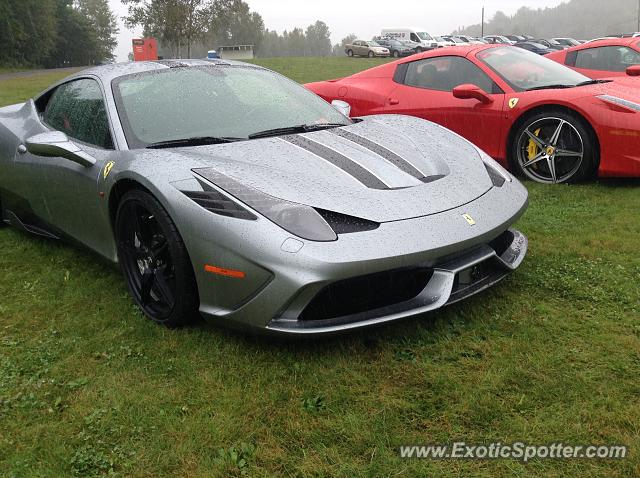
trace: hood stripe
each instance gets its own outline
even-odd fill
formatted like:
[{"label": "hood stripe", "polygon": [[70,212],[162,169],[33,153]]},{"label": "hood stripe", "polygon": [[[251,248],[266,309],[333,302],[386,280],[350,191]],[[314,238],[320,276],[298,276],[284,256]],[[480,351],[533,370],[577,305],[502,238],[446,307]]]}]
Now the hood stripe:
[{"label": "hood stripe", "polygon": [[388,185],[375,175],[354,161],[334,150],[300,135],[282,136],[281,139],[301,148],[327,161],[345,172],[369,188],[374,189],[391,189]]},{"label": "hood stripe", "polygon": [[383,146],[373,141],[340,128],[335,128],[327,131],[355,143],[367,149],[388,161],[404,172],[424,182],[425,175],[409,162],[397,154]]}]

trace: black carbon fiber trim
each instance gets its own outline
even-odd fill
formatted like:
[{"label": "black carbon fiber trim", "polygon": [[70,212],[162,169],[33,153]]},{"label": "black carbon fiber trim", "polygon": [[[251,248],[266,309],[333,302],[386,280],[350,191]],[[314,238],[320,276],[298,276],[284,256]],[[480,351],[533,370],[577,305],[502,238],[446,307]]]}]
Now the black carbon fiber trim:
[{"label": "black carbon fiber trim", "polygon": [[335,166],[341,169],[367,187],[373,189],[390,189],[388,185],[370,172],[358,164],[347,157],[323,145],[302,136],[296,135],[280,137],[282,139],[311,153],[329,162]]},{"label": "black carbon fiber trim", "polygon": [[361,146],[382,157],[404,172],[422,181],[425,177],[423,173],[406,160],[397,154],[389,150],[383,146],[363,137],[342,129],[340,128],[336,128],[328,131],[331,133],[337,135]]}]

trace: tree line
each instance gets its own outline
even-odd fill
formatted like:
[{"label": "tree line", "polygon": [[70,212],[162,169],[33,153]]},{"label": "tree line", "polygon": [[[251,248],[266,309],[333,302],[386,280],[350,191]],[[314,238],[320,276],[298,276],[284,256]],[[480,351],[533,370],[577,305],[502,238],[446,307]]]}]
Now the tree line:
[{"label": "tree line", "polygon": [[78,65],[90,65],[112,60],[114,49],[117,43],[117,19],[109,7],[108,0],[0,0],[0,66],[29,66],[60,67]]},{"label": "tree line", "polygon": [[257,54],[262,57],[279,56],[327,56],[333,53],[329,28],[324,22],[318,21],[304,29],[297,28],[281,33],[266,29],[263,19],[259,13],[251,11],[247,3],[241,0],[121,0],[128,8],[128,14],[125,19],[126,27],[142,27],[145,35],[158,39],[161,45],[161,53],[176,58],[205,56],[207,50],[223,45],[253,45]]},{"label": "tree line", "polygon": [[[484,26],[484,34],[526,34],[541,38],[558,37],[571,37],[585,40],[618,33],[635,32],[638,27],[638,0],[609,0],[605,2],[601,0],[571,0],[554,7],[535,9],[524,7],[520,8],[514,15],[510,16],[498,11]],[[480,36],[482,26],[478,23],[461,29],[457,32],[474,36]]]},{"label": "tree line", "polygon": [[[200,58],[206,56],[206,51],[224,45],[253,45],[257,55],[263,57],[292,56],[326,56],[344,53],[343,45],[356,37],[351,35],[335,46],[331,42],[331,33],[327,24],[319,20],[305,28],[295,28],[281,33],[267,29],[260,14],[252,11],[244,0],[120,0],[128,9],[124,21],[128,28],[141,27],[145,36],[158,38],[161,48],[161,54],[166,57],[181,58]],[[0,66],[41,66],[46,68],[91,65],[112,61],[117,44],[118,20],[109,6],[108,0],[0,0]]]}]

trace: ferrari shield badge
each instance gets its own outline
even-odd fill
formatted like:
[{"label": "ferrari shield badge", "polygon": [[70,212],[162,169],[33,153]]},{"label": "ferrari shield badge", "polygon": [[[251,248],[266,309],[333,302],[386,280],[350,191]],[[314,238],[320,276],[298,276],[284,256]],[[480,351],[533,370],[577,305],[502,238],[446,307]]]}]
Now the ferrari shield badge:
[{"label": "ferrari shield badge", "polygon": [[463,214],[462,216],[467,222],[470,226],[472,226],[476,224],[476,222],[473,217],[469,214]]},{"label": "ferrari shield badge", "polygon": [[103,179],[106,180],[108,176],[115,164],[112,160],[105,165],[103,172]]},{"label": "ferrari shield badge", "polygon": [[508,103],[510,109],[512,109],[516,107],[519,101],[519,98],[511,98]]}]

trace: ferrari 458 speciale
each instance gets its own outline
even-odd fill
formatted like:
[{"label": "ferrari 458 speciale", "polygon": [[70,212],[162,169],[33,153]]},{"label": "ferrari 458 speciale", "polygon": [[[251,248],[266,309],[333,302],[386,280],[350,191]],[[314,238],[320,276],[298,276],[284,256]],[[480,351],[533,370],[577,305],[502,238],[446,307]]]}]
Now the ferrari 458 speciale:
[{"label": "ferrari 458 speciale", "polygon": [[287,333],[327,333],[389,321],[435,309],[477,293],[497,282],[521,263],[528,247],[526,238],[511,227],[527,206],[527,190],[503,168],[475,146],[438,125],[412,117],[387,115],[350,120],[342,104],[330,105],[301,86],[276,73],[252,65],[217,60],[143,62],[97,67],[63,80],[34,99],[0,109],[0,222],[41,236],[72,239],[121,266],[134,300],[150,319],[171,326],[182,325],[197,314],[241,327]]}]

